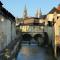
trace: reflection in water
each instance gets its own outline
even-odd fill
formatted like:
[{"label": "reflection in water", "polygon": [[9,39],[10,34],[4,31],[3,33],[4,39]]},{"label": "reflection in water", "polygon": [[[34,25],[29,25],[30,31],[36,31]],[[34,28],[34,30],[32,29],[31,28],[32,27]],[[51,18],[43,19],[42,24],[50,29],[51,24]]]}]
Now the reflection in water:
[{"label": "reflection in water", "polygon": [[19,54],[17,58],[17,60],[55,60],[52,55],[51,51],[49,50],[47,49],[49,48],[43,47],[38,47],[37,45],[33,44],[27,45],[29,44],[25,44],[24,46],[23,44]]}]

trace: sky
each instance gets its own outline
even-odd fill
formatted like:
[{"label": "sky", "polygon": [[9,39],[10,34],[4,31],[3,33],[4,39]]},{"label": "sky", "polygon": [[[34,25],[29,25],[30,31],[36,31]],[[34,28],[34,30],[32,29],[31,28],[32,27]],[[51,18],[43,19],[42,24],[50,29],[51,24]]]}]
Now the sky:
[{"label": "sky", "polygon": [[59,3],[60,5],[60,0],[0,0],[3,4],[3,8],[4,7],[16,17],[20,17],[18,18],[23,17],[23,13],[25,5],[26,5],[28,13],[28,16],[35,16],[36,11],[37,9],[41,9],[42,13],[43,14],[47,14],[53,7],[57,7],[58,5]]}]

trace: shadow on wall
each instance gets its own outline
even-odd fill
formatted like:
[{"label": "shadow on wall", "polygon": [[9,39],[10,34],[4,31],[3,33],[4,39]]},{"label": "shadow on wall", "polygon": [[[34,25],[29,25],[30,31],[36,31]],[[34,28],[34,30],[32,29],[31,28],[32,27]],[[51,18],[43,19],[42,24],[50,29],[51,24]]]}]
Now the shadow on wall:
[{"label": "shadow on wall", "polygon": [[49,38],[47,32],[44,32],[44,42],[45,40],[44,44],[47,45],[45,44],[49,45]]},{"label": "shadow on wall", "polygon": [[6,34],[3,33],[5,32],[0,32],[0,49],[6,48],[5,47],[7,43],[7,38]]}]

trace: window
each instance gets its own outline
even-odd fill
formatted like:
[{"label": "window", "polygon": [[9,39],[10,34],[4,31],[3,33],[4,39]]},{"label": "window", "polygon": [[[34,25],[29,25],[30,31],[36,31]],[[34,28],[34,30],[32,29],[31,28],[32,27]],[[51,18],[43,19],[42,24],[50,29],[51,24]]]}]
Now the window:
[{"label": "window", "polygon": [[48,21],[48,26],[52,26],[52,21]]}]

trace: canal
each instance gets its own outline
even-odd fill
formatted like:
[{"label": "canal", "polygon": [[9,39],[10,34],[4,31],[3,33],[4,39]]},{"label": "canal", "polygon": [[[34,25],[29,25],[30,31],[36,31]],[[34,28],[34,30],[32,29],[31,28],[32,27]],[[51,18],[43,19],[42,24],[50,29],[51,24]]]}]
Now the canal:
[{"label": "canal", "polygon": [[55,60],[54,55],[53,57],[53,53],[50,47],[42,46],[37,46],[37,43],[35,41],[33,45],[32,41],[31,44],[28,44],[28,42],[24,42],[26,43],[22,43],[22,48],[21,48],[17,58],[17,60]]}]

